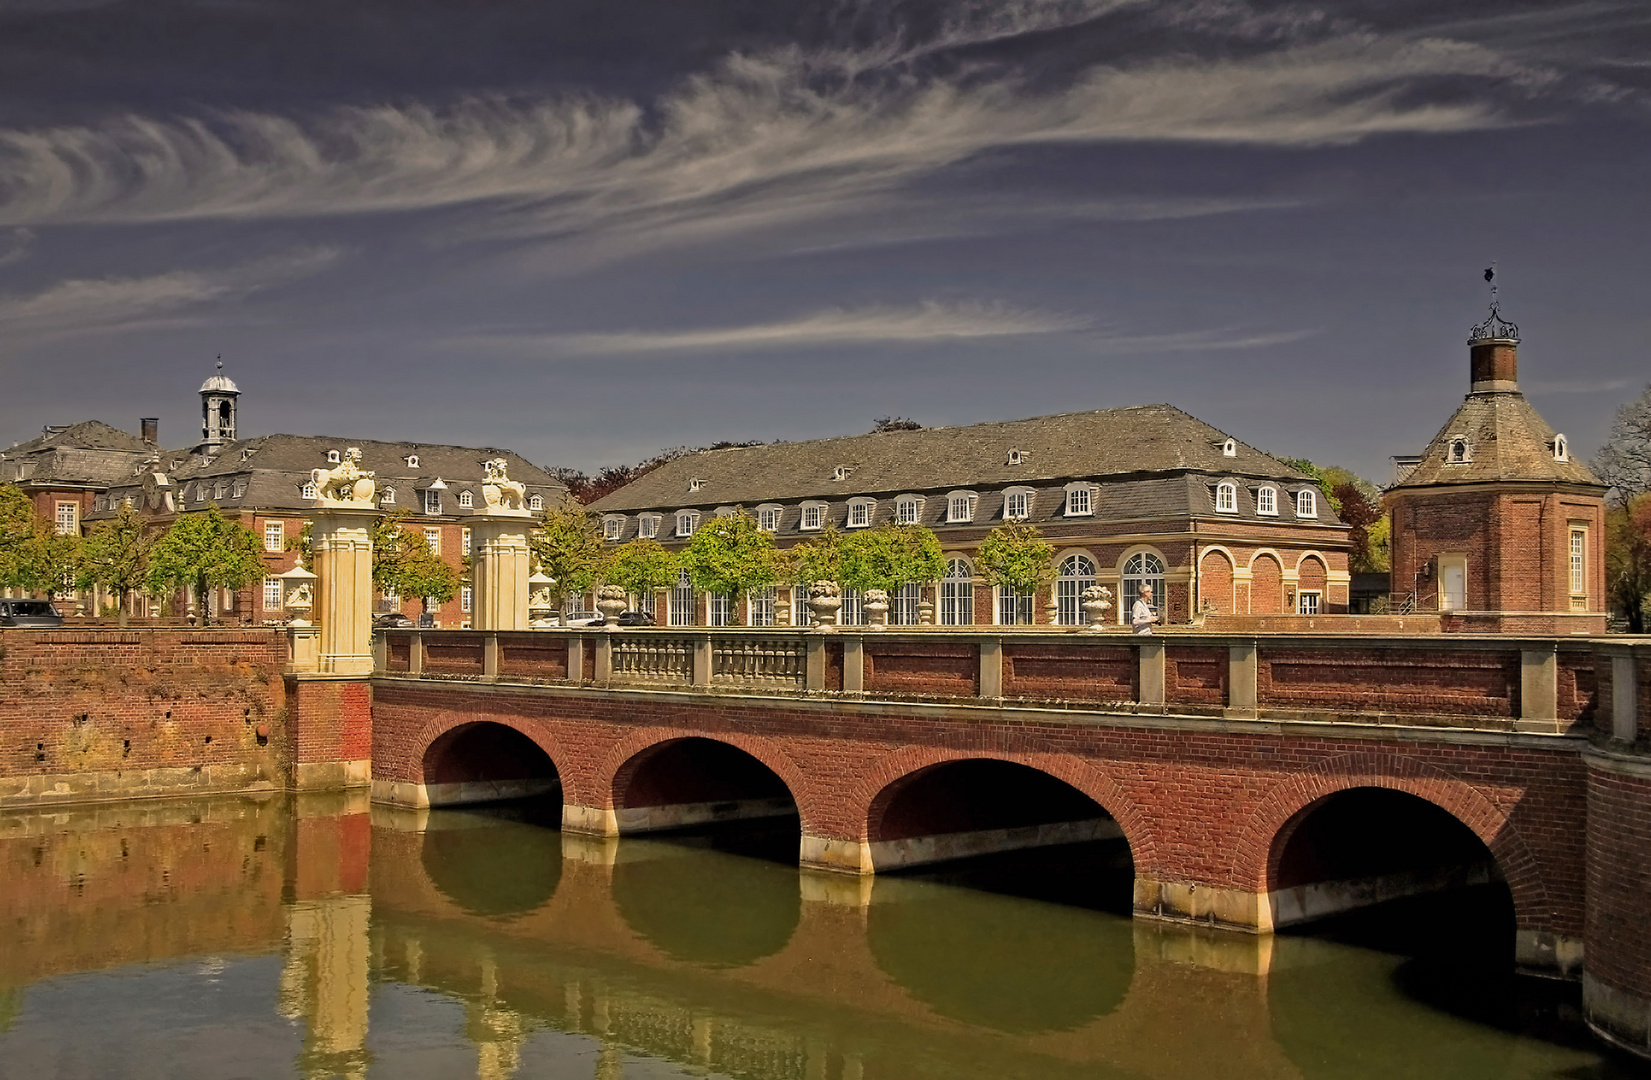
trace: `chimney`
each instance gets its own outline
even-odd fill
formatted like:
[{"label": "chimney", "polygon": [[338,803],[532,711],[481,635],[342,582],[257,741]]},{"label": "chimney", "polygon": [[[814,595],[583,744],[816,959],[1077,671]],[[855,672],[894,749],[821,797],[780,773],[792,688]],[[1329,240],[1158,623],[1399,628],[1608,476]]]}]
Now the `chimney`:
[{"label": "chimney", "polygon": [[1472,328],[1468,343],[1470,347],[1471,392],[1506,392],[1517,391],[1517,347],[1520,341],[1518,327],[1502,318],[1497,304],[1493,302],[1489,315],[1484,321]]},{"label": "chimney", "polygon": [[158,445],[158,418],[152,417],[146,417],[140,419],[140,428],[142,441],[147,445],[152,446]]}]

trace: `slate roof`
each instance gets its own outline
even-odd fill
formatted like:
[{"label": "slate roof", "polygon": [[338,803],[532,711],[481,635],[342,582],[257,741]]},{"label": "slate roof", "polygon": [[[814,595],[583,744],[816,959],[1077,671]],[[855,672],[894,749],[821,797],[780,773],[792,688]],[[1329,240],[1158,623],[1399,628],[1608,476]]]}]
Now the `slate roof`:
[{"label": "slate roof", "polygon": [[[1505,481],[1561,482],[1602,488],[1606,487],[1581,460],[1556,461],[1553,450],[1556,434],[1519,391],[1483,391],[1471,393],[1429,444],[1418,465],[1388,490]],[[1451,462],[1450,443],[1463,435],[1469,442],[1469,461]]]},{"label": "slate roof", "polygon": [[96,420],[88,420],[51,431],[5,450],[2,455],[9,459],[49,448],[66,447],[94,450],[119,450],[143,452],[151,449],[141,438]]},{"label": "slate roof", "polygon": [[132,476],[134,469],[155,450],[140,438],[98,421],[84,421],[51,431],[0,452],[0,481],[25,483],[33,486],[58,485],[69,487],[106,487]]},{"label": "slate roof", "polygon": [[[830,499],[951,489],[988,489],[1058,480],[1117,478],[1189,471],[1290,481],[1307,480],[1302,473],[1239,441],[1234,458],[1222,455],[1228,435],[1172,406],[1159,404],[958,426],[884,432],[811,441],[705,451],[672,461],[592,504],[592,510],[617,512],[708,505],[746,505],[811,498]],[[1011,450],[1022,451],[1023,464],[1008,465]],[[839,464],[849,471],[844,481],[832,479]],[[690,479],[702,480],[698,491],[690,492]]]}]

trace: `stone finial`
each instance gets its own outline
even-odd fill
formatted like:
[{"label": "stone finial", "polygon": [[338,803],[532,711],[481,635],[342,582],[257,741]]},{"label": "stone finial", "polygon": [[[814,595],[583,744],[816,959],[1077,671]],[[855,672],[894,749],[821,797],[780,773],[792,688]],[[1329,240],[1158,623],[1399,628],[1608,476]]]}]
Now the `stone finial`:
[{"label": "stone finial", "polygon": [[507,459],[498,458],[484,462],[485,477],[482,488],[484,502],[488,509],[521,511],[525,509],[527,496],[524,483],[509,480],[507,473]]},{"label": "stone finial", "polygon": [[317,492],[316,505],[325,508],[374,508],[376,485],[373,472],[361,469],[362,451],[356,447],[346,449],[339,464],[327,469],[316,468],[311,471],[311,481]]},{"label": "stone finial", "polygon": [[1080,595],[1080,607],[1088,621],[1087,631],[1100,633],[1103,629],[1107,611],[1111,609],[1111,590],[1105,585],[1092,585],[1085,588]]},{"label": "stone finial", "polygon": [[824,633],[831,630],[835,627],[838,612],[842,605],[840,590],[835,582],[827,580],[817,580],[808,587],[808,606],[814,618],[813,629]]}]

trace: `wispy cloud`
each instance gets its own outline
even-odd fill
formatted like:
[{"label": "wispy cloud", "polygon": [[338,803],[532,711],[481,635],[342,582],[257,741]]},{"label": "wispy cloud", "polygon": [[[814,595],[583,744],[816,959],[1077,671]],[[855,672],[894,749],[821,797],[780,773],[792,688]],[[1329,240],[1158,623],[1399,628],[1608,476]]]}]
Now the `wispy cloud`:
[{"label": "wispy cloud", "polygon": [[155,318],[213,302],[242,297],[256,291],[318,273],[336,261],[343,252],[335,248],[308,248],[211,272],[183,270],[141,277],[66,280],[34,294],[15,296],[0,295],[0,325],[10,335],[21,337],[53,336],[71,332],[100,331],[147,322]]},{"label": "wispy cloud", "polygon": [[12,229],[8,235],[0,235],[0,267],[15,264],[27,258],[31,252],[35,236],[32,230],[20,227]]}]

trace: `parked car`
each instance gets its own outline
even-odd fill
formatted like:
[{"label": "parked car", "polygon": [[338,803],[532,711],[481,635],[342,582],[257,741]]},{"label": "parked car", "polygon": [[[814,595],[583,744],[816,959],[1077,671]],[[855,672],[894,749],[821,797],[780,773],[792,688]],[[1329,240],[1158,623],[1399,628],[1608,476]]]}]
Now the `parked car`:
[{"label": "parked car", "polygon": [[[619,615],[617,624],[621,627],[655,626],[653,618],[644,612],[626,611]],[[593,616],[586,613],[580,613],[588,617],[577,619],[569,618],[568,625],[602,626],[605,622],[604,617],[599,614]]]},{"label": "parked car", "polygon": [[43,600],[0,599],[0,627],[57,627],[62,625],[64,618],[51,602]]},{"label": "parked car", "polygon": [[375,616],[373,620],[373,630],[408,628],[413,628],[415,625],[412,619],[402,613],[388,613]]}]

